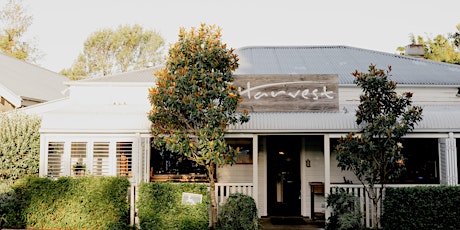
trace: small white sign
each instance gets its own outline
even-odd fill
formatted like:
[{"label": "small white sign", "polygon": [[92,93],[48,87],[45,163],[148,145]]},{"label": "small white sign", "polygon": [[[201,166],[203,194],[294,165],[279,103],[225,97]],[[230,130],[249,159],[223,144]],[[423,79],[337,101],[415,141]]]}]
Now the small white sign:
[{"label": "small white sign", "polygon": [[185,204],[195,205],[196,204],[202,203],[202,194],[184,193],[186,192],[182,193],[182,203]]}]

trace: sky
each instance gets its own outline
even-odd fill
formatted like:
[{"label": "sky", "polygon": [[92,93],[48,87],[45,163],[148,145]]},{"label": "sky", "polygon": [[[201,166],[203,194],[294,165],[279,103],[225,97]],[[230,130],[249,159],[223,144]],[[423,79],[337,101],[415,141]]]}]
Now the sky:
[{"label": "sky", "polygon": [[[95,31],[106,28],[115,28],[121,25],[141,24],[145,29],[158,31],[165,40],[167,45],[177,41],[177,36],[180,28],[198,27],[201,23],[214,24],[222,28],[222,40],[233,48],[252,46],[294,46],[343,45],[397,54],[396,48],[410,43],[410,34],[426,36],[444,35],[456,31],[456,25],[460,23],[460,0],[454,0],[321,0],[234,0],[228,1],[208,0],[49,0],[23,0],[22,4],[34,19],[25,36],[27,40],[36,46],[43,55],[37,64],[47,69],[58,72],[64,68],[69,68],[82,50],[84,41]],[[1,7],[6,0],[0,0]]]}]

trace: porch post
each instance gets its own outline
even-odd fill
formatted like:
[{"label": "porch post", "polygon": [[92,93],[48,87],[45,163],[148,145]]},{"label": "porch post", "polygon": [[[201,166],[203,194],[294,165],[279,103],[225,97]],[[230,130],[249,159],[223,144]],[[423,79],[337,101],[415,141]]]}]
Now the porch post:
[{"label": "porch post", "polygon": [[[252,178],[253,184],[253,197],[256,204],[258,206],[258,195],[259,197],[258,190],[258,151],[259,153],[258,146],[258,136],[257,134],[253,134],[253,150],[252,154],[253,164],[253,180]],[[260,207],[257,207],[258,209],[259,215],[260,217]]]},{"label": "porch post", "polygon": [[444,152],[448,155],[446,156],[447,162],[447,185],[457,185],[458,183],[458,177],[457,158],[456,145],[456,141],[452,132],[450,132],[446,141],[446,152]]},{"label": "porch post", "polygon": [[[324,163],[325,177],[324,181],[325,197],[326,197],[326,199],[330,192],[330,138],[329,134],[325,134],[324,137]],[[330,217],[331,211],[330,209],[326,207],[326,203],[325,205],[325,220],[326,220]]]},{"label": "porch post", "polygon": [[39,170],[39,176],[42,177],[46,177],[47,173],[48,175],[47,161],[48,155],[46,145],[47,145],[45,136],[46,135],[42,134],[40,136],[40,151]]}]

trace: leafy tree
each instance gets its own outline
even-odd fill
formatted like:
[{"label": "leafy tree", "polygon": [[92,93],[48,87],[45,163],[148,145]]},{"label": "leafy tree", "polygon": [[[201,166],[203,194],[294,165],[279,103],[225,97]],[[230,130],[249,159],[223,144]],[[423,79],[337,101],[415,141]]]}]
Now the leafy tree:
[{"label": "leafy tree", "polygon": [[238,67],[238,59],[233,49],[227,49],[226,45],[221,42],[221,30],[215,26],[208,26],[203,24],[198,28],[193,28],[188,32],[181,28],[178,40],[169,50],[169,55],[166,61],[166,67],[156,72],[157,86],[150,89],[149,96],[152,107],[149,117],[152,123],[151,131],[154,138],[153,145],[159,148],[164,147],[168,150],[189,159],[206,168],[210,183],[210,192],[212,213],[210,221],[214,228],[217,221],[217,207],[215,193],[215,169],[226,164],[231,164],[235,162],[239,149],[232,149],[226,142],[224,138],[226,127],[229,125],[248,121],[247,113],[235,113],[241,99],[236,88],[232,83],[233,79],[232,71]]},{"label": "leafy tree", "polygon": [[32,22],[32,16],[28,15],[24,7],[20,4],[20,0],[8,0],[4,7],[0,12],[0,28],[3,28],[0,32],[0,52],[19,59],[32,62],[36,61],[38,52],[36,48],[32,46],[30,42],[23,41],[23,36]]},{"label": "leafy tree", "polygon": [[458,23],[456,27],[457,31],[449,36],[452,40],[453,38],[454,45],[458,48],[460,48],[460,23],[459,25]]},{"label": "leafy tree", "polygon": [[144,68],[149,65],[155,65],[161,62],[162,49],[164,45],[164,40],[157,31],[145,30],[139,25],[127,26],[119,26],[116,30],[110,29],[101,29],[91,34],[84,43],[83,51],[77,58],[72,67],[62,70],[60,73],[67,76],[72,79],[78,79],[90,76],[102,76]]},{"label": "leafy tree", "polygon": [[[410,38],[412,44],[420,44],[424,46],[424,57],[430,60],[449,63],[456,64],[460,64],[460,51],[459,53],[460,45],[460,24],[458,24],[456,32],[448,35],[437,35],[433,37],[427,35],[426,37],[411,35]],[[406,47],[398,47],[397,49],[402,55],[404,52]]]},{"label": "leafy tree", "polygon": [[[377,68],[373,65],[369,65],[369,73],[363,73],[357,71],[353,73],[355,83],[362,88],[363,93],[360,97],[360,103],[356,112],[356,122],[360,128],[358,134],[352,133],[340,138],[335,149],[337,153],[338,166],[343,170],[351,170],[364,186],[368,196],[372,201],[374,206],[373,215],[373,222],[376,229],[379,223],[378,208],[378,204],[382,197],[382,192],[386,183],[390,180],[398,177],[404,167],[404,157],[401,152],[403,147],[401,141],[403,136],[407,133],[412,131],[417,123],[422,120],[422,108],[418,106],[413,106],[411,101],[412,93],[408,92],[402,95],[398,95],[395,91],[397,83],[388,80],[391,67],[386,71]],[[376,184],[381,184],[379,193],[375,187]]]},{"label": "leafy tree", "polygon": [[38,117],[17,112],[13,112],[9,113],[0,113],[0,182],[11,184],[16,180],[28,175],[38,175],[39,165],[39,158],[40,142],[39,129],[41,121]]}]

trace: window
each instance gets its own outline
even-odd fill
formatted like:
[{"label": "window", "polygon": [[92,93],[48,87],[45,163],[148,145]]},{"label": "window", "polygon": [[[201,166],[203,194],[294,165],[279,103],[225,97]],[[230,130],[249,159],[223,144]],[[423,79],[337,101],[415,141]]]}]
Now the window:
[{"label": "window", "polygon": [[131,178],[133,177],[133,166],[132,164],[134,155],[133,150],[134,143],[132,138],[121,139],[122,141],[111,140],[108,138],[83,138],[79,137],[76,141],[69,140],[63,141],[50,141],[47,145],[47,176],[56,178],[63,176],[81,177],[85,175],[104,176],[125,176]]},{"label": "window", "polygon": [[130,178],[132,177],[132,147],[133,143],[131,142],[117,142],[116,144],[116,148],[117,168],[117,175],[122,176],[126,176]]},{"label": "window", "polygon": [[71,173],[72,176],[79,177],[85,175],[86,170],[87,150],[87,143],[85,142],[72,142],[71,145],[71,157],[70,161],[72,169]]},{"label": "window", "polygon": [[64,142],[49,142],[48,145],[48,176],[51,177],[56,177],[63,176],[64,174],[64,166],[62,161],[62,157],[64,153]]},{"label": "window", "polygon": [[236,164],[252,164],[253,162],[252,153],[253,155],[252,146],[252,139],[248,138],[230,138],[226,140],[226,141],[231,147],[235,149],[239,148],[239,152]]},{"label": "window", "polygon": [[110,175],[110,173],[109,146],[110,142],[95,142],[93,146],[93,161],[91,173],[96,176],[109,175]]},{"label": "window", "polygon": [[165,149],[158,150],[152,147],[151,152],[151,159],[150,166],[151,164],[150,172],[152,181],[179,181],[184,182],[188,181],[193,182],[207,182],[206,167],[198,165],[193,161],[186,158],[187,157],[180,156]]}]

